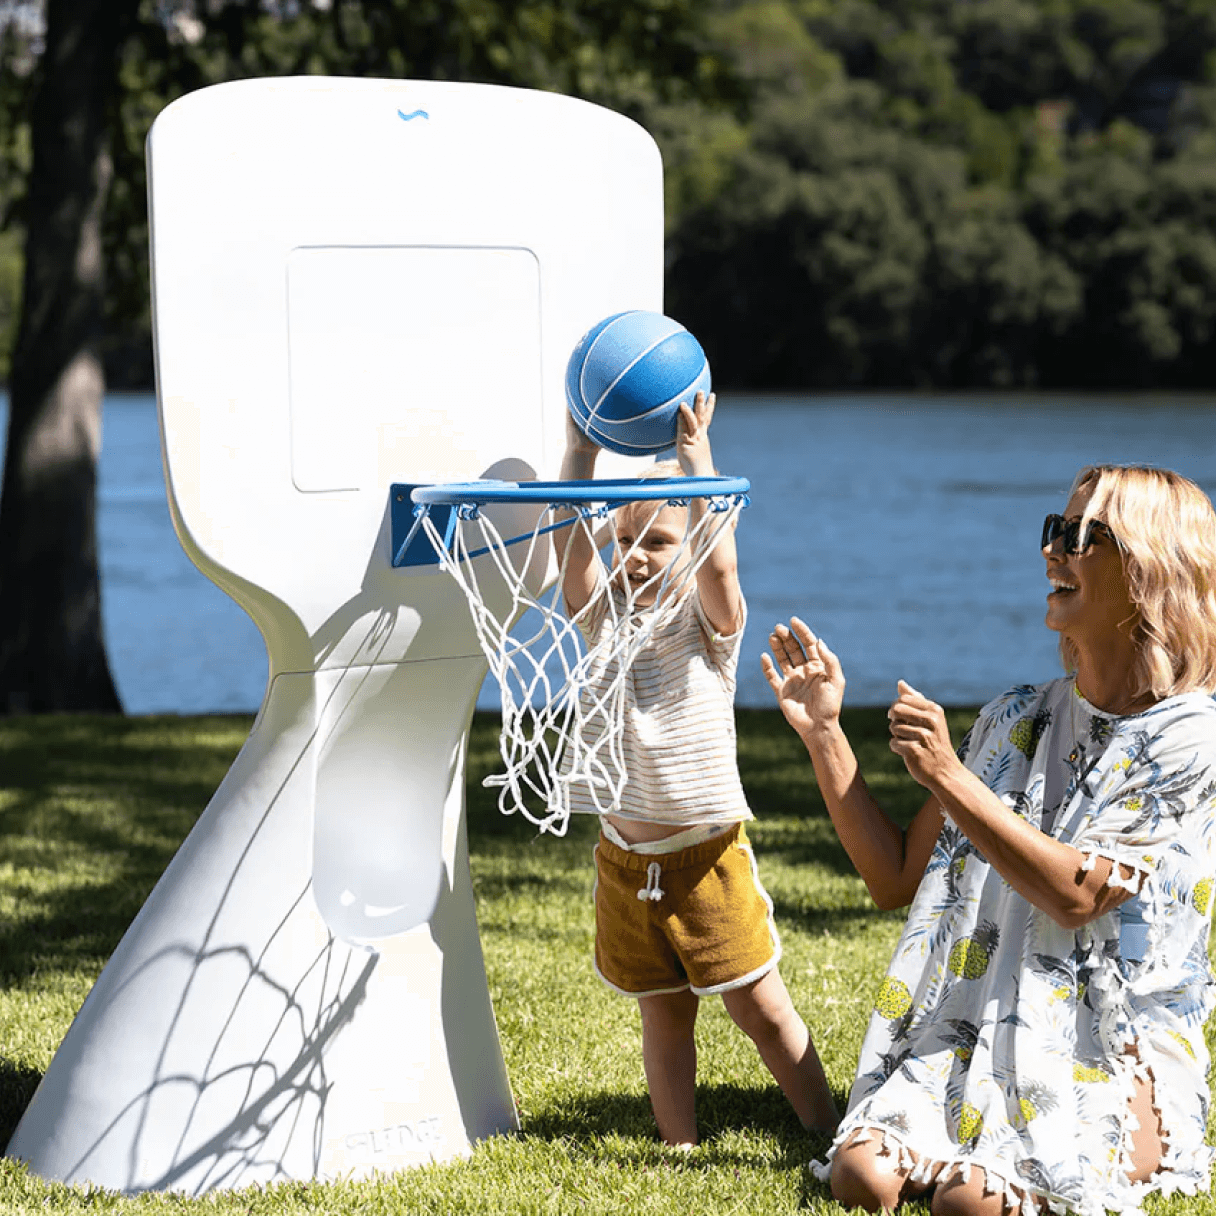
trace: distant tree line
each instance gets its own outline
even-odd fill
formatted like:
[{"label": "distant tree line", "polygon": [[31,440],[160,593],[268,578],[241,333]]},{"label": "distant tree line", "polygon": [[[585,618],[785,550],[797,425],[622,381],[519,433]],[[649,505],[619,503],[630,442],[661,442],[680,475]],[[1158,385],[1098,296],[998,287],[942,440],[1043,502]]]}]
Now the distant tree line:
[{"label": "distant tree line", "polygon": [[[619,109],[647,125],[663,149],[667,184],[667,309],[693,329],[709,352],[719,385],[810,390],[846,386],[1213,387],[1216,378],[1216,4],[1211,0],[269,0],[142,0],[123,33],[111,114],[113,172],[105,214],[105,362],[110,386],[148,386],[151,374],[143,140],[162,106],[186,91],[236,76],[312,73],[475,80],[562,91]],[[0,38],[0,378],[7,380],[17,314],[30,151],[29,104],[40,66],[36,30],[11,18]]]},{"label": "distant tree line", "polygon": [[104,390],[152,383],[144,142],[154,115],[179,95],[228,78],[312,73],[493,82],[573,94],[633,116],[653,133],[664,153],[668,231],[667,310],[690,326],[708,349],[719,387],[961,386],[1205,387],[1216,385],[1216,0],[0,0],[0,378],[11,392],[0,502],[0,714],[121,709],[104,650],[96,537],[96,481]]},{"label": "distant tree line", "polygon": [[664,135],[672,190],[667,307],[703,338],[722,382],[756,387],[919,386],[1213,387],[1216,376],[1216,4],[1203,0],[754,0],[722,9],[714,27],[716,43],[744,86],[743,103],[706,121],[689,114]]},{"label": "distant tree line", "polygon": [[[155,115],[176,97],[207,85],[242,77],[315,74],[472,81],[556,91],[592,100],[641,120],[656,106],[709,105],[730,94],[722,61],[709,50],[702,29],[711,0],[382,0],[123,0],[113,6],[120,48],[106,105],[110,131],[110,181],[104,219],[106,286],[105,366],[111,388],[152,384],[144,140]],[[50,6],[72,22],[88,0],[0,0],[0,384],[8,379],[15,326],[31,157],[30,111],[45,69],[39,13]]]},{"label": "distant tree line", "polygon": [[695,0],[364,0],[0,0],[0,207],[9,243],[0,249],[8,292],[0,314],[10,394],[0,499],[0,714],[121,710],[102,634],[96,522],[97,463],[105,389],[150,381],[144,139],[154,116],[179,94],[231,77],[316,73],[498,81],[585,95],[628,112],[716,95],[714,58],[701,52]]}]

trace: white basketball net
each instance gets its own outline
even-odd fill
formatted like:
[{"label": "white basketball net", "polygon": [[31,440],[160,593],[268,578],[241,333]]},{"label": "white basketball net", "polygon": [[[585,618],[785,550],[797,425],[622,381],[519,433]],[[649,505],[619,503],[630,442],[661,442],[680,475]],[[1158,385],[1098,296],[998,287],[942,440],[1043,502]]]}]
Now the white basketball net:
[{"label": "white basketball net", "polygon": [[[424,507],[420,523],[435,549],[441,568],[457,581],[468,602],[479,641],[500,690],[502,719],[500,749],[505,771],[485,777],[484,785],[499,788],[499,809],[506,814],[520,813],[542,830],[564,836],[571,811],[571,786],[585,783],[598,814],[616,810],[628,776],[623,751],[626,673],[668,607],[693,588],[697,574],[724,529],[733,528],[747,500],[744,494],[706,495],[707,509],[686,529],[680,554],[691,553],[689,563],[673,575],[679,556],[657,580],[658,594],[653,607],[637,608],[634,601],[645,588],[632,588],[621,575],[625,559],[610,527],[612,511],[622,504],[578,505],[555,504],[542,508],[531,534],[507,540],[476,503],[458,506],[459,524],[447,544]],[[557,513],[574,518],[560,525],[582,530],[595,548],[604,548],[603,574],[592,600],[572,619],[565,614],[561,588],[573,544],[567,544],[557,579],[548,591],[533,594],[524,581],[537,559],[547,565],[547,533]],[[577,624],[600,601],[609,613],[598,643],[589,647]],[[640,502],[647,528],[664,501],[685,504],[686,498]],[[509,632],[527,608],[536,613],[517,635]],[[510,588],[509,604],[500,594],[485,594],[490,585]]]}]

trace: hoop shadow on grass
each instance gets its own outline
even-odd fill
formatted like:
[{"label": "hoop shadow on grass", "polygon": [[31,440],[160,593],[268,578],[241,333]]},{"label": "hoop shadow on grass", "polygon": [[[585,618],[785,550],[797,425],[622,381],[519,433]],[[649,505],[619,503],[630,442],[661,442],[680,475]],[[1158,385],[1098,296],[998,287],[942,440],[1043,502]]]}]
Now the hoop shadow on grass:
[{"label": "hoop shadow on grass", "polygon": [[[172,1165],[155,1181],[153,1189],[172,1189],[200,1166],[207,1164],[205,1176],[194,1187],[195,1192],[237,1184],[252,1171],[258,1177],[272,1164],[279,1178],[288,1177],[264,1151],[270,1139],[281,1137],[284,1124],[294,1129],[313,1124],[314,1170],[320,1166],[320,1127],[329,1085],[324,1055],[327,1046],[350,1021],[365,998],[368,983],[378,961],[375,955],[357,959],[332,936],[291,989],[274,980],[248,951],[225,948],[199,953],[193,961],[200,974],[208,962],[230,963],[234,956],[249,969],[246,984],[218,1034],[202,1076],[183,1075],[164,1071],[115,1118],[113,1127],[134,1110],[143,1126],[161,1090],[194,1090],[196,1110],[213,1091],[243,1087],[243,1095],[222,1131],[188,1148],[192,1121],[186,1120]],[[282,1002],[278,1020],[264,1031],[264,1048],[238,1067],[214,1068],[214,1059],[230,1026],[236,1021],[245,992],[268,988]],[[270,1059],[272,1045],[283,1036],[295,1039],[289,1064],[277,1067]],[[325,994],[320,1002],[303,997],[303,990],[315,974],[321,976]],[[297,907],[308,891],[304,888],[291,911]],[[98,1145],[108,1133],[108,1127],[98,1138]],[[290,910],[279,928],[287,926]]]}]

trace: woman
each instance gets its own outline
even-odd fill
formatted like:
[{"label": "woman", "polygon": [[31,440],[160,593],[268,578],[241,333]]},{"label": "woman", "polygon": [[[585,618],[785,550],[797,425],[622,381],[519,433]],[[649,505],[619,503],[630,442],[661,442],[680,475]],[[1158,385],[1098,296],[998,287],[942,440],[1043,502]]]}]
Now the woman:
[{"label": "woman", "polygon": [[845,682],[837,657],[800,620],[776,627],[763,665],[785,715],[806,745],[836,830],[875,901],[885,909],[913,905],[874,1007],[846,1117],[829,1155],[832,1192],[845,1205],[873,1211],[926,1195],[934,1215],[1005,1216],[1010,1213],[1135,1211],[1147,1191],[1207,1193],[1212,1152],[1203,1142],[1209,1097],[1203,1027],[1214,1001],[1207,949],[1216,846],[1216,515],[1203,492],[1177,474],[1143,467],[1095,466],[1079,473],[1063,515],[1048,516],[1041,539],[1049,583],[1046,624],[1058,632],[1067,678],[1013,689],[985,707],[955,755],[941,708],[902,681],[890,710],[891,747],[931,796],[904,831],[871,798],[838,720]]}]

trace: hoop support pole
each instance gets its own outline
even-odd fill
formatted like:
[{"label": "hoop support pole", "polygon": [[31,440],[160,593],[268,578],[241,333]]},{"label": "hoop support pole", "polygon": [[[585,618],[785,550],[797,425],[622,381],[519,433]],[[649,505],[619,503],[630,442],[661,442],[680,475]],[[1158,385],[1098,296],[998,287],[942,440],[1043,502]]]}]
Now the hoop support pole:
[{"label": "hoop support pole", "polygon": [[445,542],[445,546],[450,545],[457,523],[457,508],[452,505],[435,505],[428,508],[416,506],[411,496],[418,485],[413,483],[395,483],[390,486],[391,564],[394,568],[428,566],[438,566],[439,556],[421,527],[422,514],[426,510]]}]

